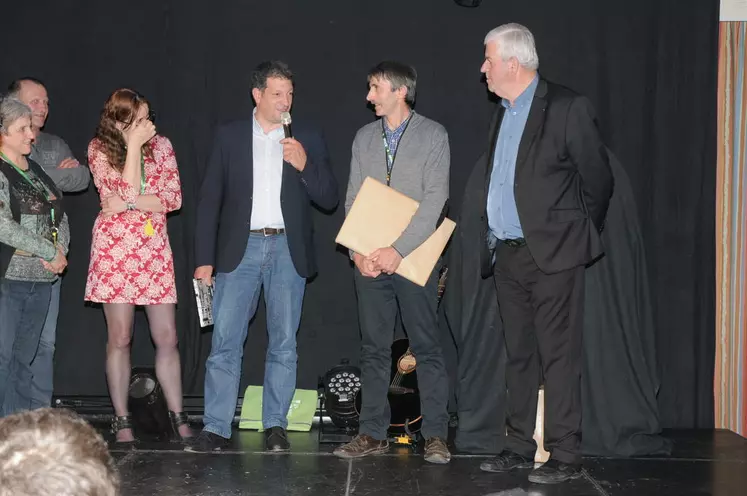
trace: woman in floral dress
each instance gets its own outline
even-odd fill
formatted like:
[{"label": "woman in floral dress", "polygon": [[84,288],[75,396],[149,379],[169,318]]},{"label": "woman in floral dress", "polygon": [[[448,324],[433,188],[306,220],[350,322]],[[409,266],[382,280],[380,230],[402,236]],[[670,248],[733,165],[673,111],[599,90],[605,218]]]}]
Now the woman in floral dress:
[{"label": "woman in floral dress", "polygon": [[166,214],[181,207],[181,186],[174,152],[169,139],[156,134],[148,102],[143,96],[129,89],[118,89],[110,96],[102,111],[96,135],[88,147],[89,164],[103,207],[93,226],[91,257],[85,295],[86,300],[103,304],[108,330],[106,370],[109,389],[115,413],[112,429],[119,443],[133,443],[135,439],[127,403],[130,378],[130,346],[135,305],[144,305],[156,351],[156,375],[162,387],[175,433],[182,439],[192,436],[182,409],[181,375],[175,321],[176,294],[173,258],[168,236]]}]

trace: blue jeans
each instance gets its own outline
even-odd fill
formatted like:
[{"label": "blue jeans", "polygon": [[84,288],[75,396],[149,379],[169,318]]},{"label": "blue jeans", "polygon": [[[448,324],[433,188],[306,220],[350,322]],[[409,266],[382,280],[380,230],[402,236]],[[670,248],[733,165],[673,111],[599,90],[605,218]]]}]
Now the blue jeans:
[{"label": "blue jeans", "polygon": [[50,301],[51,291],[51,284],[16,281],[1,278],[0,283],[0,401],[3,416],[29,409],[31,405],[31,398],[30,394],[32,378],[31,364],[36,354]]},{"label": "blue jeans", "polygon": [[31,391],[31,409],[50,407],[53,392],[54,354],[55,350],[56,332],[60,301],[60,292],[61,280],[59,279],[51,285],[51,295],[49,307],[40,340],[36,356],[31,365],[32,376]]},{"label": "blue jeans", "polygon": [[264,285],[267,312],[268,345],[265,364],[262,417],[264,430],[277,426],[287,429],[287,415],[295,390],[297,365],[296,336],[299,324],[306,281],[296,271],[291,259],[285,234],[264,237],[264,235],[251,233],[243,258],[235,270],[229,273],[217,273],[213,303],[214,326],[211,351],[206,364],[204,430],[226,438],[231,438],[231,424],[235,413],[242,368],[242,360],[249,322],[256,311],[261,289]]}]

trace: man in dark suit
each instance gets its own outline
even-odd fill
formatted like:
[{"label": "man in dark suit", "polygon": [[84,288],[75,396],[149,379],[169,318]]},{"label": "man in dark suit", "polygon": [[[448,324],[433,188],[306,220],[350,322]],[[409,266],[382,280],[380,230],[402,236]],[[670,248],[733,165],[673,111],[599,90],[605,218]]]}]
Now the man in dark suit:
[{"label": "man in dark suit", "polygon": [[545,398],[545,449],[551,453],[550,461],[530,473],[529,480],[536,483],[555,483],[580,476],[582,329],[585,267],[604,253],[600,236],[613,186],[609,161],[588,99],[543,79],[537,73],[538,59],[532,33],[522,25],[506,24],[493,30],[485,37],[485,59],[481,69],[486,76],[489,90],[501,98],[491,125],[488,175],[481,190],[485,241],[480,254],[483,277],[494,276],[504,331],[508,359],[507,376],[508,398],[506,450],[493,460],[481,464],[483,470],[497,472],[533,467],[536,444],[534,438],[538,388],[544,382]]},{"label": "man in dark suit", "polygon": [[331,172],[325,142],[320,132],[294,123],[294,136],[285,138],[280,114],[290,110],[293,99],[293,74],[283,62],[263,62],[252,73],[252,94],[256,107],[252,119],[228,124],[217,130],[210,160],[200,189],[197,212],[195,255],[197,268],[193,277],[209,284],[215,271],[215,290],[213,302],[214,327],[211,352],[206,364],[204,428],[186,450],[204,452],[219,451],[230,438],[240,382],[243,351],[249,321],[256,311],[260,290],[264,286],[267,315],[268,345],[265,366],[262,420],[268,451],[287,451],[290,447],[286,432],[288,411],[295,391],[297,358],[296,341],[306,280],[317,272],[312,235],[311,203],[332,211],[338,203],[337,184]]}]

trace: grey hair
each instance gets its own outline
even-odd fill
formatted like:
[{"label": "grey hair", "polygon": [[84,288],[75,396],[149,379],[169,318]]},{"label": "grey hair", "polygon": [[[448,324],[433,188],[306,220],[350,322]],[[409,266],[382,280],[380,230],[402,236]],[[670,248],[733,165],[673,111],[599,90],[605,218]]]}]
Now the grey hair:
[{"label": "grey hair", "polygon": [[31,117],[32,113],[31,108],[14,97],[8,96],[0,97],[0,133],[8,135],[8,127],[14,123],[19,119],[25,117]]},{"label": "grey hair", "polygon": [[118,472],[103,437],[88,423],[72,411],[54,408],[45,408],[16,414],[0,419],[0,496],[25,495],[92,496],[117,496],[120,492],[120,481]]},{"label": "grey hair", "polygon": [[539,66],[539,58],[537,54],[534,37],[528,28],[522,25],[515,23],[510,23],[499,26],[490,31],[485,37],[484,44],[486,45],[492,41],[496,42],[499,54],[502,60],[506,61],[512,57],[516,58],[520,65],[525,68],[531,70],[537,70]]}]

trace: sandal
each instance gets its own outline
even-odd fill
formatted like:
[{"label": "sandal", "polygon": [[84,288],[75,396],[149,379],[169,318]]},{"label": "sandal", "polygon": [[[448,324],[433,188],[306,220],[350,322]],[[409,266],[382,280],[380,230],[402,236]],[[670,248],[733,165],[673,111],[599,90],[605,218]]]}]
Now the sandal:
[{"label": "sandal", "polygon": [[172,431],[172,435],[171,440],[175,442],[183,442],[193,437],[192,433],[188,436],[182,436],[179,431],[179,427],[183,425],[188,425],[188,416],[184,411],[177,413],[169,410],[169,416],[171,423]]},{"label": "sandal", "polygon": [[116,435],[119,431],[127,429],[133,429],[132,419],[130,414],[123,416],[117,416],[115,415],[111,423],[111,432],[115,437],[115,445],[124,446],[133,446],[137,440],[134,436],[134,430],[133,433],[133,440],[129,441],[121,441],[117,440]]}]

